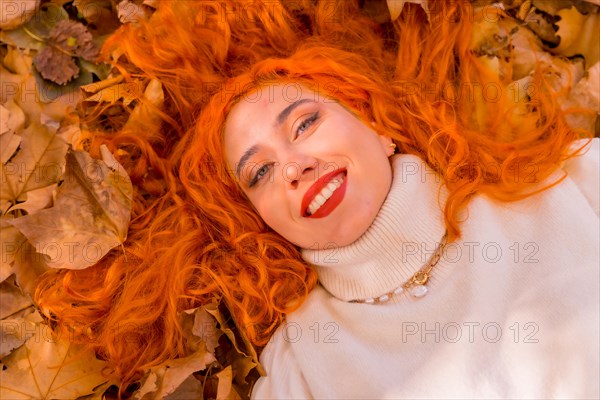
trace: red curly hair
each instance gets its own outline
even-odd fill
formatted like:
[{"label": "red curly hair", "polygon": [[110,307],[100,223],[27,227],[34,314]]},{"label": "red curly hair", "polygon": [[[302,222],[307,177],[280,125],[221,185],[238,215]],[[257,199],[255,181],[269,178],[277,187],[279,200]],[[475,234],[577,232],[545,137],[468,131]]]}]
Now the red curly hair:
[{"label": "red curly hair", "polygon": [[[358,0],[324,1],[224,1],[164,1],[148,23],[125,26],[106,42],[103,54],[127,74],[135,66],[140,76],[160,79],[167,95],[164,111],[155,111],[161,118],[135,131],[125,130],[109,135],[97,135],[92,147],[92,153],[102,144],[137,152],[136,160],[125,164],[135,186],[133,218],[124,252],[117,250],[94,266],[83,271],[51,271],[41,278],[35,298],[42,310],[56,319],[59,327],[74,332],[77,340],[89,344],[114,367],[115,374],[125,382],[132,382],[145,369],[184,354],[185,345],[177,313],[219,297],[226,301],[238,324],[256,346],[264,345],[286,314],[296,309],[317,282],[315,272],[300,258],[299,250],[265,225],[228,172],[223,152],[223,128],[230,109],[245,95],[270,82],[296,82],[340,102],[366,123],[375,122],[378,133],[391,136],[401,152],[419,155],[444,176],[450,193],[443,213],[452,240],[460,236],[458,213],[476,192],[509,201],[530,195],[529,166],[535,166],[535,181],[544,180],[567,156],[566,147],[582,134],[570,129],[556,103],[556,95],[547,89],[542,68],[537,69],[532,80],[539,89],[524,103],[515,103],[505,89],[495,102],[481,102],[460,94],[466,83],[482,82],[506,89],[508,83],[488,71],[470,51],[471,32],[475,15],[470,4],[458,2],[432,2],[431,23],[420,8],[410,3],[396,22],[378,25],[361,11]],[[525,120],[518,111],[524,107],[533,117]]]}]

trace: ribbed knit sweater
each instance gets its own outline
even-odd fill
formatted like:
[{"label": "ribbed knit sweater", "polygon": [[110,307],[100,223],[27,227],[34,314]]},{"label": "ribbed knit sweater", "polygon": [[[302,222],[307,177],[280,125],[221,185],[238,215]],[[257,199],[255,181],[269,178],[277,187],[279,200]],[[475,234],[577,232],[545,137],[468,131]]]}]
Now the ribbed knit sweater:
[{"label": "ribbed knit sweater", "polygon": [[554,180],[568,171],[569,176],[557,186],[531,197],[515,202],[501,202],[479,195],[472,199],[462,216],[462,238],[446,246],[428,284],[428,294],[418,299],[404,292],[381,304],[359,304],[348,301],[379,296],[400,286],[425,264],[445,232],[442,209],[447,193],[441,179],[421,159],[410,155],[395,156],[392,162],[394,176],[391,189],[373,224],[357,241],[345,247],[303,251],[303,258],[316,266],[320,283],[300,308],[289,315],[260,356],[268,376],[259,379],[251,396],[258,399],[316,398],[321,399],[492,398],[599,398],[600,304],[599,142],[597,138],[586,155],[570,160],[549,179]]}]

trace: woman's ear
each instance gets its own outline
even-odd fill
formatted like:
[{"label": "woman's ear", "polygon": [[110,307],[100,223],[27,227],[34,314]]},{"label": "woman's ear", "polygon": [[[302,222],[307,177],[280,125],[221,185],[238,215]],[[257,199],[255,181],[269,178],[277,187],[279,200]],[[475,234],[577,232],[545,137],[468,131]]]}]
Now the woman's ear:
[{"label": "woman's ear", "polygon": [[391,137],[383,135],[379,135],[379,139],[384,150],[387,156],[390,157],[396,152],[396,145],[393,141]]},{"label": "woman's ear", "polygon": [[[379,139],[387,156],[389,157],[396,153],[396,145],[393,141],[391,137],[384,135],[380,135],[378,134]],[[376,122],[372,121],[371,124],[374,129],[376,126]]]}]

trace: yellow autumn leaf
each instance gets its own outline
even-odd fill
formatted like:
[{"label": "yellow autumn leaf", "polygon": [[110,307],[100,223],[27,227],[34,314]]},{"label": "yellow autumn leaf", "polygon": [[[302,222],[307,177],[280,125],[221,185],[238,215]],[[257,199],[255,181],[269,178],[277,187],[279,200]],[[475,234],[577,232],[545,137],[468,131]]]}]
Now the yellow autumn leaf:
[{"label": "yellow autumn leaf", "polygon": [[82,101],[87,102],[95,102],[112,104],[122,99],[124,104],[128,105],[132,102],[141,98],[143,94],[141,82],[135,81],[131,81],[133,82],[121,83],[104,88],[89,96]]},{"label": "yellow autumn leaf", "polygon": [[145,88],[143,97],[141,102],[137,104],[126,123],[124,129],[138,129],[144,131],[155,128],[160,125],[161,120],[156,111],[162,108],[164,101],[164,93],[161,82],[156,79],[152,79]]},{"label": "yellow autumn leaf", "polygon": [[95,387],[107,381],[101,371],[106,367],[106,363],[97,359],[92,351],[87,351],[82,347],[70,343],[63,338],[56,338],[51,333],[50,327],[44,324],[40,324],[36,326],[35,334],[22,346],[3,359],[4,369],[0,373],[0,399],[72,399],[92,393]]},{"label": "yellow autumn leaf", "polygon": [[558,27],[557,35],[561,38],[558,48],[553,49],[553,52],[569,57],[579,54],[584,56],[588,67],[597,63],[600,59],[600,46],[598,43],[598,34],[600,31],[600,15],[596,13],[591,13],[587,15],[581,15],[574,6],[570,8],[561,10],[557,13],[561,18],[556,24]]}]

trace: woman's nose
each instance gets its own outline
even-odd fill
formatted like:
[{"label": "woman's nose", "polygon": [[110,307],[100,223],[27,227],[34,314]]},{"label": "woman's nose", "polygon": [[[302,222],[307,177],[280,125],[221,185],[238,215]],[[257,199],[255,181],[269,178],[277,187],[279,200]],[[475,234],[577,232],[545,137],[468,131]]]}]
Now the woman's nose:
[{"label": "woman's nose", "polygon": [[301,181],[306,180],[314,181],[316,179],[316,175],[318,162],[315,158],[309,157],[296,157],[295,160],[287,162],[283,167],[282,174],[283,172],[283,178],[286,183],[286,186],[291,189],[296,189]]}]

